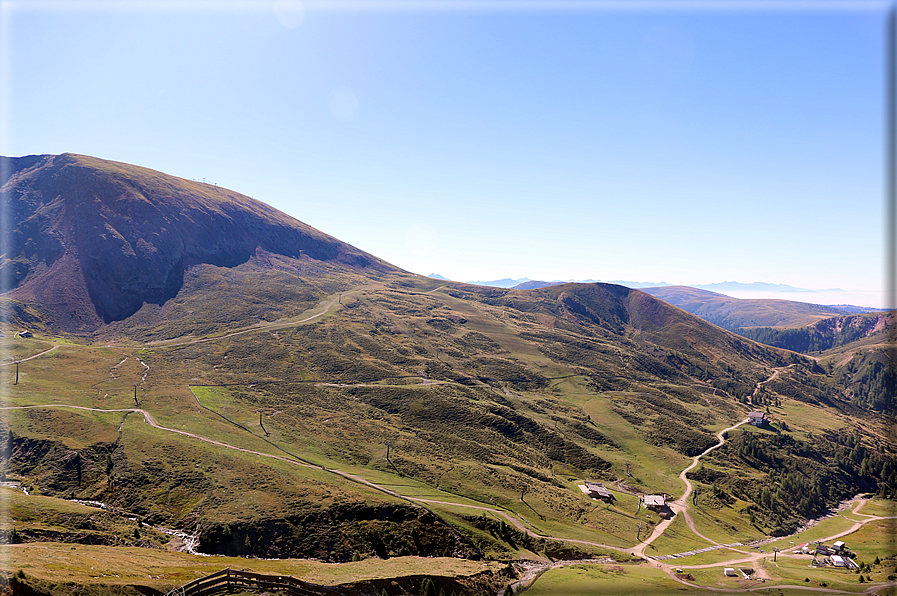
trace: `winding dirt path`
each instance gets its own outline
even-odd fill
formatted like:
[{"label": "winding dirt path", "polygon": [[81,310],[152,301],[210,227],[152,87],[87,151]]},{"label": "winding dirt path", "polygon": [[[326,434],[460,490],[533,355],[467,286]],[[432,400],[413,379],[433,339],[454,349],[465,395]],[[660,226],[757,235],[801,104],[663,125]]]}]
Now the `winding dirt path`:
[{"label": "winding dirt path", "polygon": [[780,373],[789,368],[796,366],[796,364],[790,364],[790,365],[773,369],[774,371],[770,377],[765,380],[761,381],[757,383],[753,392],[750,401],[753,406],[754,397],[758,394],[761,389],[763,385],[770,382],[776,378]]},{"label": "winding dirt path", "polygon": [[652,542],[661,536],[674,520],[676,515],[682,514],[689,528],[697,535],[703,539],[715,545],[720,544],[705,537],[698,532],[693,521],[688,514],[687,500],[693,491],[693,486],[687,477],[687,473],[696,467],[702,457],[725,444],[725,434],[748,422],[747,418],[735,424],[720,431],[716,434],[718,443],[708,448],[700,454],[694,457],[692,463],[679,474],[679,478],[685,484],[686,489],[682,496],[668,505],[675,515],[657,524],[649,537],[629,550],[632,554],[646,559],[645,550]]},{"label": "winding dirt path", "polygon": [[190,339],[182,341],[163,341],[151,342],[146,346],[161,347],[177,347],[214,341],[254,332],[284,329],[310,321],[323,316],[330,312],[331,308],[343,297],[362,290],[357,290],[336,295],[327,302],[323,302],[305,312],[315,311],[323,305],[323,311],[297,320],[283,320],[261,323],[251,327],[220,335]]},{"label": "winding dirt path", "polygon": [[31,360],[45,355],[55,350],[61,346],[59,344],[55,344],[49,349],[34,355],[25,358],[0,364],[0,366],[8,366]]},{"label": "winding dirt path", "polygon": [[[159,430],[175,433],[221,447],[293,464],[298,466],[326,471],[366,486],[383,493],[412,503],[433,504],[461,507],[495,514],[506,520],[516,528],[534,538],[542,538],[610,549],[620,552],[630,552],[626,548],[589,541],[556,537],[541,534],[528,527],[528,522],[499,509],[491,507],[431,499],[425,499],[404,495],[394,490],[370,481],[363,477],[349,472],[312,463],[293,455],[287,457],[237,446],[187,431],[164,426],[158,423],[150,413],[141,408],[128,408],[108,409],[53,403],[47,404],[20,406],[2,406],[1,410],[52,408],[65,408],[98,412],[118,412],[137,413],[143,416],[146,423]],[[268,442],[265,438],[249,431],[252,435],[261,440]]]}]

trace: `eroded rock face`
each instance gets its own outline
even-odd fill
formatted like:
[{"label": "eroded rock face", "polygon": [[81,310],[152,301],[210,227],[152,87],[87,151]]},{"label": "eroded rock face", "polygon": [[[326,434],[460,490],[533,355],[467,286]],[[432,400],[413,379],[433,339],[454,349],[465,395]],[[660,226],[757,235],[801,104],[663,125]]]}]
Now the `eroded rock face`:
[{"label": "eroded rock face", "polygon": [[2,204],[8,215],[6,240],[0,255],[0,290],[13,298],[35,300],[55,311],[56,322],[74,332],[129,317],[145,303],[161,304],[178,294],[187,268],[201,263],[230,267],[246,262],[258,249],[290,257],[338,263],[351,268],[395,269],[377,259],[253,199],[213,185],[189,181],[139,167],[70,154],[55,156],[34,156],[1,159]]}]

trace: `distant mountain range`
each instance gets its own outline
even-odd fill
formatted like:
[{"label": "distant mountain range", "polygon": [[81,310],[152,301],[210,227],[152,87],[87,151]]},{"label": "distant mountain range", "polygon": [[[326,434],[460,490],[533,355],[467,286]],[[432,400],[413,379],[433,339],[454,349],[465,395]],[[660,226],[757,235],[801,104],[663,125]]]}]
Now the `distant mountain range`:
[{"label": "distant mountain range", "polygon": [[[575,280],[571,279],[546,281],[527,278],[512,279],[504,278],[485,281],[480,280],[466,282],[475,285],[514,289],[534,289],[569,283],[607,283],[620,285],[633,289],[672,287],[686,287],[709,291],[731,297],[753,299],[771,299],[771,295],[781,294],[781,299],[805,302],[812,304],[827,304],[842,314],[848,313],[879,312],[888,309],[854,305],[845,303],[828,304],[834,300],[856,300],[856,296],[839,288],[831,288],[820,290],[796,287],[791,285],[762,282],[754,282],[748,283],[729,281],[706,284],[693,284],[686,286],[664,282],[649,282],[626,280],[601,280],[593,279]],[[449,281],[448,279],[436,273],[432,273],[427,277]]]},{"label": "distant mountain range", "polygon": [[[568,283],[608,283],[625,286],[631,288],[639,288],[671,285],[665,282],[642,282],[618,280],[599,280],[595,279],[577,280],[572,279],[547,281],[535,280],[526,277],[517,279],[506,278],[486,281],[479,280],[466,282],[474,285],[514,289],[532,289],[546,287]],[[431,273],[427,277],[448,281],[449,279],[437,273]]]},{"label": "distant mountain range", "polygon": [[[504,278],[485,281],[481,280],[466,282],[476,285],[505,288],[524,289],[531,289],[545,287],[567,283],[609,283],[632,288],[660,287],[678,285],[665,282],[649,282],[625,280],[606,280],[592,279],[576,280],[572,279],[547,281],[530,279],[525,277],[520,279]],[[696,288],[721,293],[737,291],[742,292],[806,292],[810,293],[820,291],[783,284],[760,282],[746,283],[731,281],[706,284],[691,284],[687,287]],[[427,276],[434,279],[448,280],[449,279],[437,273],[432,273]],[[832,288],[821,291],[832,292],[843,291],[837,288]]]}]

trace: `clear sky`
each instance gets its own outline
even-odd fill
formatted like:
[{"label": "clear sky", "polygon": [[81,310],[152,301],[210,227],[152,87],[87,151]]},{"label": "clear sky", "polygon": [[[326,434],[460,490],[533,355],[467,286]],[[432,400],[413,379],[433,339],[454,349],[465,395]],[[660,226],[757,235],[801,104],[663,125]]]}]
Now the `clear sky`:
[{"label": "clear sky", "polygon": [[840,288],[857,292],[825,301],[881,306],[884,277],[885,111],[885,2],[548,2],[504,1],[213,2],[182,0],[167,2],[0,1],[0,154],[13,155],[72,152],[141,165],[186,178],[205,179],[268,203],[317,228],[411,271],[465,281],[503,278],[632,280],[689,284],[762,281],[815,289]]}]

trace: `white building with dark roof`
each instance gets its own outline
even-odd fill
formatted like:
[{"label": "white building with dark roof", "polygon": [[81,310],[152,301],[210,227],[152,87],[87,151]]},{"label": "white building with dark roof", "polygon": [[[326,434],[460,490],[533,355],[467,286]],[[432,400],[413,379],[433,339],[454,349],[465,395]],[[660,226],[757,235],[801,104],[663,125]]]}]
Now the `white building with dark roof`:
[{"label": "white building with dark roof", "polygon": [[761,426],[768,421],[766,414],[758,411],[752,411],[748,413],[749,424],[756,426]]}]

